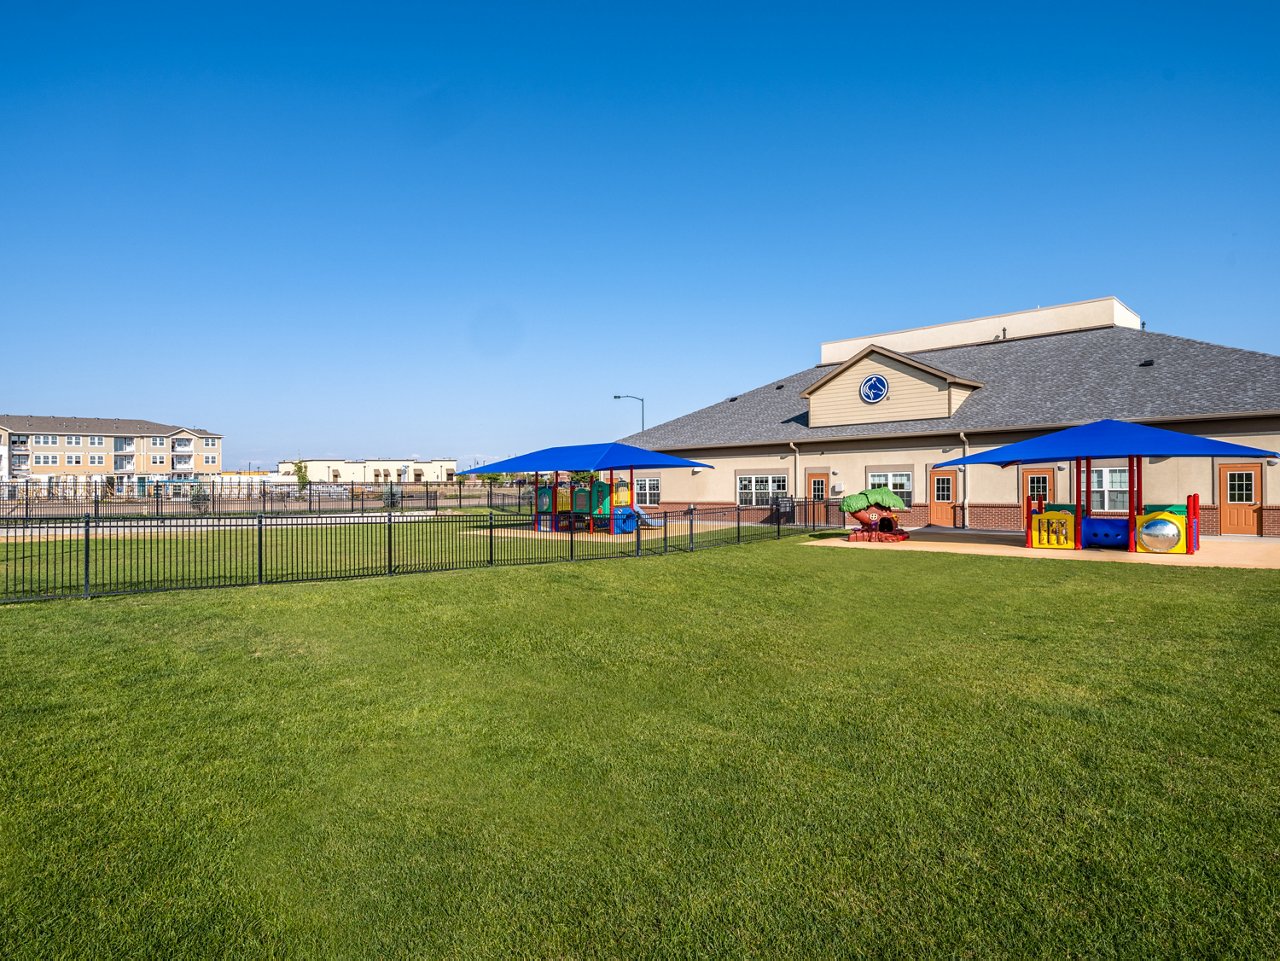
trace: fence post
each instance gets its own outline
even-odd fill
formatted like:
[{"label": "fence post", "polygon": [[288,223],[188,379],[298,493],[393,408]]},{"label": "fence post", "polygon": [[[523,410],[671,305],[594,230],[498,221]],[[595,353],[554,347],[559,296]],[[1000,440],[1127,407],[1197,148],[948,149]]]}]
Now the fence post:
[{"label": "fence post", "polygon": [[266,486],[265,482],[260,482],[260,496],[261,502],[260,511],[265,514],[266,506]]},{"label": "fence post", "polygon": [[24,519],[29,521],[30,517],[30,479],[24,481]]},{"label": "fence post", "polygon": [[260,512],[257,516],[257,584],[264,584],[264,515]]},{"label": "fence post", "polygon": [[487,488],[487,501],[488,507],[492,512],[493,506],[493,485],[491,481]]},{"label": "fence post", "polygon": [[736,525],[737,543],[741,544],[742,540],[742,515],[741,504],[736,505]]},{"label": "fence post", "polygon": [[[570,513],[569,518],[569,547],[570,561],[575,561],[575,538],[574,534],[576,526],[574,522],[576,516]],[[553,498],[556,496],[553,489]]]},{"label": "fence post", "polygon": [[458,509],[461,510],[463,506],[463,482],[459,479],[457,482],[457,487]]},{"label": "fence post", "polygon": [[688,540],[690,553],[695,550],[694,518],[696,507],[691,504],[688,509]]},{"label": "fence post", "polygon": [[355,487],[354,482],[349,482],[349,498],[350,512],[355,513]]},{"label": "fence post", "polygon": [[90,597],[90,517],[87,512],[84,516],[83,575],[83,595],[86,599]]},{"label": "fence post", "polygon": [[776,528],[776,538],[781,539],[781,506],[778,500],[775,499],[774,505]]},{"label": "fence post", "polygon": [[669,511],[663,511],[663,554],[668,553],[669,539]]},{"label": "fence post", "polygon": [[636,516],[635,537],[635,556],[640,558],[642,549],[641,532],[641,527],[638,516]]},{"label": "fence post", "polygon": [[495,561],[494,550],[494,515],[491,509],[489,513],[489,565],[493,566]]},{"label": "fence post", "polygon": [[95,518],[100,517],[100,493],[95,483],[94,489],[93,502],[93,514]]},{"label": "fence post", "polygon": [[388,508],[386,522],[386,543],[387,565],[387,575],[391,575],[393,571],[392,513]]}]

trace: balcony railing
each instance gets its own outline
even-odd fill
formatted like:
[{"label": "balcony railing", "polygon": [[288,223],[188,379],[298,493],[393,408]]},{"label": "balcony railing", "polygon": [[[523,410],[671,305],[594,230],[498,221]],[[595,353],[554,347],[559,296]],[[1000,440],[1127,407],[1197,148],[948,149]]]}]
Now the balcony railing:
[{"label": "balcony railing", "polygon": [[122,442],[118,440],[114,442],[113,449],[114,453],[135,453],[135,446],[133,442]]}]

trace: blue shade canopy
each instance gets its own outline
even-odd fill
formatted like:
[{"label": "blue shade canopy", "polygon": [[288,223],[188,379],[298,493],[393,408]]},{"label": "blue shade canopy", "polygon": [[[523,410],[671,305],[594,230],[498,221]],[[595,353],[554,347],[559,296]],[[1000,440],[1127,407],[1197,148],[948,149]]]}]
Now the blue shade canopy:
[{"label": "blue shade canopy", "polygon": [[463,474],[496,473],[542,473],[558,471],[595,471],[689,467],[711,467],[709,465],[621,443],[607,443],[553,447],[544,449],[459,472]]},{"label": "blue shade canopy", "polygon": [[935,465],[941,467],[962,465],[993,464],[1002,467],[1025,464],[1040,464],[1088,458],[1163,457],[1278,457],[1276,452],[1249,447],[1158,428],[1116,420],[1103,420],[1065,429],[984,452],[954,459]]}]

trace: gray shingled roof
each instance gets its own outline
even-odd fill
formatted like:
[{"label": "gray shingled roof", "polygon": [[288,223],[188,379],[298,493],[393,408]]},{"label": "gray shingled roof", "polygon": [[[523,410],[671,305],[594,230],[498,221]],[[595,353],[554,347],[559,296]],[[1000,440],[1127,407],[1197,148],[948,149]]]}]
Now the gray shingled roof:
[{"label": "gray shingled roof", "polygon": [[222,435],[199,428],[188,428],[145,420],[28,415],[24,414],[0,414],[0,428],[19,433],[82,434],[100,435],[159,436],[187,430],[198,436],[217,437]]},{"label": "gray shingled roof", "polygon": [[[626,443],[664,451],[761,443],[1059,426],[1104,419],[1139,420],[1280,412],[1280,357],[1163,334],[1113,327],[912,353],[914,359],[983,383],[950,418],[808,428],[807,403],[800,393],[831,370],[831,366],[813,367],[622,439]],[[1151,367],[1138,366],[1147,359],[1155,361]]]}]

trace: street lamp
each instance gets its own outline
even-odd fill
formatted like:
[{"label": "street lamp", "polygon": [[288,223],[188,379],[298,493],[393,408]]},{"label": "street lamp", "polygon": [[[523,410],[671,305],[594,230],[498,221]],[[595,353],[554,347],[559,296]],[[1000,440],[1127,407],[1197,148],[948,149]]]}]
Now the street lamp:
[{"label": "street lamp", "polygon": [[641,430],[645,430],[645,402],[644,398],[633,395],[613,395],[613,399],[634,399],[640,402],[641,408]]}]

